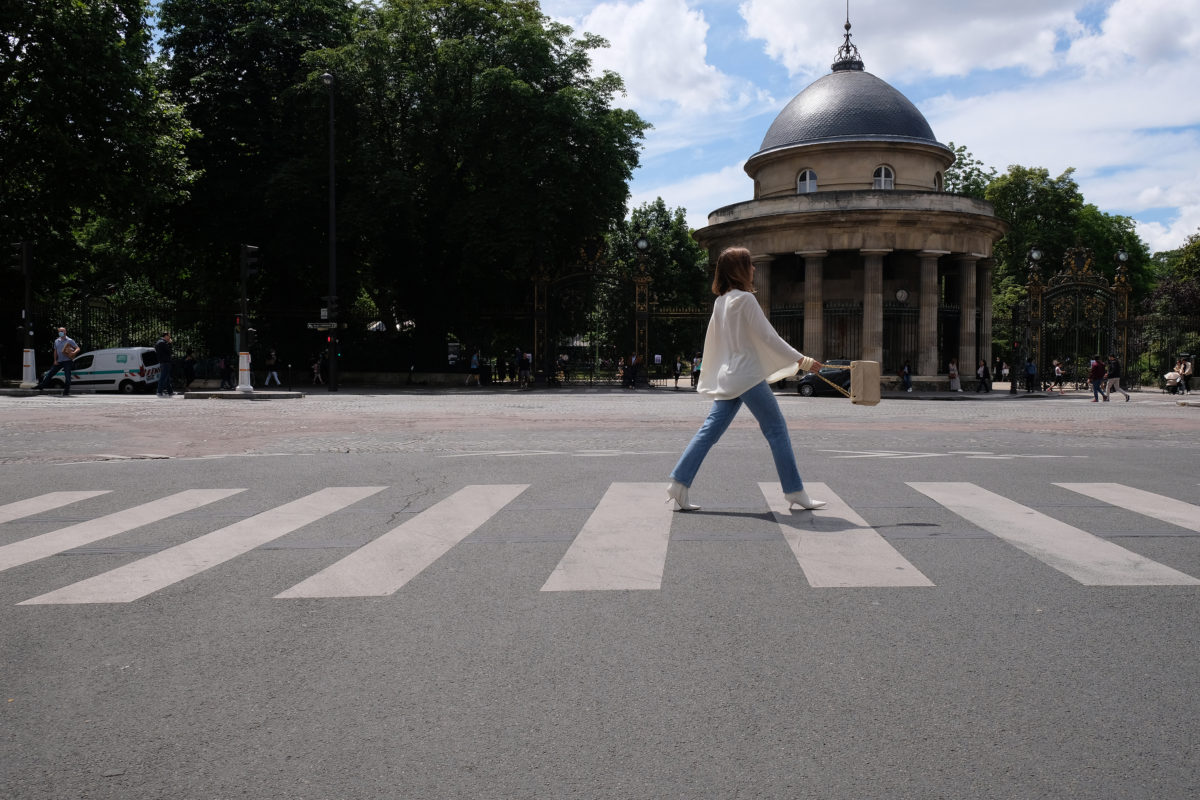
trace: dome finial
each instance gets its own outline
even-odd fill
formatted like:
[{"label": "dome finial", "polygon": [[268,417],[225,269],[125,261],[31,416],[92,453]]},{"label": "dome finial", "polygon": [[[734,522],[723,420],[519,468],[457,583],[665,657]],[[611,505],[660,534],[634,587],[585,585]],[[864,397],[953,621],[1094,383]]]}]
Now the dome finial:
[{"label": "dome finial", "polygon": [[864,71],[864,66],[857,48],[851,41],[851,24],[849,18],[849,0],[846,2],[846,16],[844,41],[837,54],[837,60],[830,66],[834,72],[839,71],[851,70]]}]

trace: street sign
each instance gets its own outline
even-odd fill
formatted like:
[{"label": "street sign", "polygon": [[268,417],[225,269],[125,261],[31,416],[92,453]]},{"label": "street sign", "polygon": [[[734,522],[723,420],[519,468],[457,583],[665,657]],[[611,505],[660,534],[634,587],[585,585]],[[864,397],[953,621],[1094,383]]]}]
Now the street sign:
[{"label": "street sign", "polygon": [[337,322],[310,322],[306,324],[309,329],[322,330],[332,330],[337,328]]}]

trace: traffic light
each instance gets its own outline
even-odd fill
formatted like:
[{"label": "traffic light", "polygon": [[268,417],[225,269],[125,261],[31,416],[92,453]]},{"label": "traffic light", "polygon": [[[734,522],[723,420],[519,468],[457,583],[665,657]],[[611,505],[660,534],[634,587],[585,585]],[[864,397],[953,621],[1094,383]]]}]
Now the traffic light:
[{"label": "traffic light", "polygon": [[239,314],[235,316],[235,333],[241,333],[242,329],[242,316]]},{"label": "traffic light", "polygon": [[257,343],[257,330],[251,326],[246,329],[246,344],[247,348],[254,347]]},{"label": "traffic light", "polygon": [[259,250],[258,246],[242,244],[241,247],[241,271],[243,287],[249,278],[258,274]]},{"label": "traffic light", "polygon": [[28,242],[23,241],[21,242],[15,242],[11,244],[12,251],[10,264],[9,265],[11,270],[24,273],[27,267],[27,259],[29,246]]}]

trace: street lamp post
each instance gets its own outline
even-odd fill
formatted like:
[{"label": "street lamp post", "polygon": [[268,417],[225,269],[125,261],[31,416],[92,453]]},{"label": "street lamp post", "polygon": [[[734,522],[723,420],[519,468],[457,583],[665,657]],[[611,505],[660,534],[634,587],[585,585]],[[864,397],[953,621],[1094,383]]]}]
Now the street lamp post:
[{"label": "street lamp post", "polygon": [[[1010,367],[1010,394],[1017,394],[1019,380],[1027,380],[1023,355],[1030,352],[1032,331],[1031,318],[1035,316],[1040,319],[1040,294],[1035,304],[1033,296],[1028,290],[1028,284],[1035,282],[1040,285],[1040,262],[1044,252],[1035,244],[1027,253],[1027,270],[1029,278],[1027,285],[1027,294],[1023,311],[1019,311],[1020,303],[1014,306],[1013,320],[1014,324],[1014,351],[1013,362]],[[1019,322],[1025,323],[1018,332]],[[1021,338],[1017,338],[1019,332]]]},{"label": "street lamp post", "polygon": [[336,260],[336,214],[335,169],[334,77],[330,72],[322,73],[321,79],[328,91],[329,120],[328,125],[329,153],[329,180],[328,241],[329,253],[328,257],[329,273],[328,321],[334,324],[329,350],[329,372],[328,391],[338,391],[337,368],[338,330],[336,325],[338,313]]}]

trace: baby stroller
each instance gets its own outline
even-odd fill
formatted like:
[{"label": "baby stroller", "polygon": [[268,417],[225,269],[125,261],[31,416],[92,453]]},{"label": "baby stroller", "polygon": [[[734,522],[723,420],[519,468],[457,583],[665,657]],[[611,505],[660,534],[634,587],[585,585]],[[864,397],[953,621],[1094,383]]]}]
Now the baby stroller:
[{"label": "baby stroller", "polygon": [[1175,394],[1178,392],[1182,377],[1178,372],[1172,371],[1165,374],[1164,377],[1166,381],[1166,392],[1170,394]]}]

